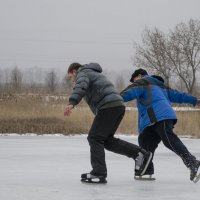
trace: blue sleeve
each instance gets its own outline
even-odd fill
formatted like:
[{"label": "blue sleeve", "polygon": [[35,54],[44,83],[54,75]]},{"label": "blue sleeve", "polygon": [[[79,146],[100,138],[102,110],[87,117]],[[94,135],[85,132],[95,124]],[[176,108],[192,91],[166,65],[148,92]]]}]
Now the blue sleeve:
[{"label": "blue sleeve", "polygon": [[140,96],[141,96],[144,91],[143,89],[139,88],[132,88],[128,89],[127,90],[125,89],[121,94],[121,95],[125,102],[127,102],[135,99]]},{"label": "blue sleeve", "polygon": [[174,90],[171,90],[171,88],[168,92],[169,100],[173,103],[184,103],[193,104],[191,105],[195,106],[197,102],[197,98],[188,94],[184,93]]}]

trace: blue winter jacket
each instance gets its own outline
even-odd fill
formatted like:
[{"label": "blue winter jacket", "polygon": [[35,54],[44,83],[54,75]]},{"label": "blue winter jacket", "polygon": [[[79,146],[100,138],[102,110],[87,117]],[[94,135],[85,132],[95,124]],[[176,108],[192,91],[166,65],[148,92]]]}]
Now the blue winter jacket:
[{"label": "blue winter jacket", "polygon": [[141,79],[135,82],[131,85],[121,92],[121,94],[125,102],[131,101],[132,100],[137,99],[138,117],[138,129],[140,134],[148,126],[155,124],[156,122],[168,119],[174,119],[176,124],[177,119],[176,114],[171,105],[171,102],[176,103],[187,103],[191,104],[195,106],[197,102],[197,98],[187,94],[168,88],[164,83],[153,77],[148,74]]}]

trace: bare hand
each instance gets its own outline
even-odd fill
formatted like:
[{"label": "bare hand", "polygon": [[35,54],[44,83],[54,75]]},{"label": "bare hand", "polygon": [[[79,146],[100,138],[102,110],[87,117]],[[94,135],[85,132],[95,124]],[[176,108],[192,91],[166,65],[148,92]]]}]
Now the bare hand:
[{"label": "bare hand", "polygon": [[65,108],[64,112],[64,116],[69,116],[71,114],[72,110],[74,107],[73,105],[69,105]]}]

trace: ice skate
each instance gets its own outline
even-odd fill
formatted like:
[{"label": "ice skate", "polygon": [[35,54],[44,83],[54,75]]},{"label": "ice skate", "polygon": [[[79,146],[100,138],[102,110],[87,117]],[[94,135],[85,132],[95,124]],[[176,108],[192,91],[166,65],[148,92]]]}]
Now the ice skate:
[{"label": "ice skate", "polygon": [[144,175],[149,164],[152,158],[152,153],[150,152],[140,152],[136,158],[135,161],[135,169],[137,172],[138,176],[140,176]]},{"label": "ice skate", "polygon": [[190,169],[190,180],[194,182],[195,183],[197,183],[200,179],[200,161],[197,161]]},{"label": "ice skate", "polygon": [[149,167],[143,175],[140,175],[137,170],[135,170],[135,172],[134,179],[137,180],[139,180],[152,181],[156,180],[155,175],[154,177],[154,172],[153,167],[151,168],[149,170]]},{"label": "ice skate", "polygon": [[90,183],[100,184],[104,184],[107,183],[106,177],[102,175],[101,176],[97,175],[94,175],[90,173],[84,173],[86,174],[82,174],[81,177],[81,182]]}]

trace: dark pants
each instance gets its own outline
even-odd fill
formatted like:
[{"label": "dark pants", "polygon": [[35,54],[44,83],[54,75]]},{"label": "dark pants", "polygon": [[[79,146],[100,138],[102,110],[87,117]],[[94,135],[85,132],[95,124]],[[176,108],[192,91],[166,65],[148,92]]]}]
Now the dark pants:
[{"label": "dark pants", "polygon": [[[153,153],[153,155],[155,151],[159,144],[161,140],[162,141],[166,147],[178,155],[183,161],[186,166],[186,167],[190,168],[194,163],[196,159],[188,150],[182,142],[173,131],[174,125],[174,121],[172,120],[165,120],[158,122],[155,124],[144,129],[144,131],[139,135],[138,140],[140,147],[144,148],[144,149]],[[154,166],[152,161],[149,165],[145,174],[153,174],[154,172]]]},{"label": "dark pants", "polygon": [[117,107],[109,108],[101,110],[98,113],[94,119],[92,126],[89,132],[88,138],[89,146],[90,144],[91,160],[92,169],[91,173],[98,175],[103,175],[107,176],[107,171],[105,159],[105,155],[104,148],[115,153],[117,153],[135,159],[140,151],[141,148],[136,145],[130,143],[114,137],[114,135],[124,115],[125,111],[125,107],[123,106],[119,106]]}]

